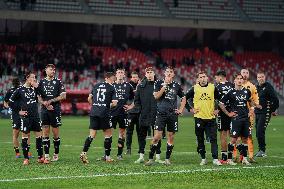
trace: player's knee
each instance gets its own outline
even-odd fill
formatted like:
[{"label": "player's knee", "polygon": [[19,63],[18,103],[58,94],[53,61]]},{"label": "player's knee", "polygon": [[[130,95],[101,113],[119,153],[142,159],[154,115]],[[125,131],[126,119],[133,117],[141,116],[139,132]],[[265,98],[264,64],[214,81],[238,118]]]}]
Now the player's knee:
[{"label": "player's knee", "polygon": [[157,144],[161,139],[161,134],[158,133],[157,132],[153,138],[153,144]]}]

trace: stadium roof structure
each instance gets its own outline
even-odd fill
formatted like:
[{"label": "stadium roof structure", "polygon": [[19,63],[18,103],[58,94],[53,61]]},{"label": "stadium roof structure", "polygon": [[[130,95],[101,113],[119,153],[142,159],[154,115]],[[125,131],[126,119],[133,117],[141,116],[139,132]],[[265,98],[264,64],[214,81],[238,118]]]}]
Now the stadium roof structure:
[{"label": "stadium roof structure", "polygon": [[112,24],[131,25],[140,25],[170,27],[189,27],[194,28],[217,29],[248,30],[275,31],[284,31],[284,0],[272,0],[268,1],[264,0],[28,0],[26,4],[22,4],[20,0],[5,0],[0,2],[0,18],[3,19],[29,20],[34,21],[45,21],[83,23]]}]

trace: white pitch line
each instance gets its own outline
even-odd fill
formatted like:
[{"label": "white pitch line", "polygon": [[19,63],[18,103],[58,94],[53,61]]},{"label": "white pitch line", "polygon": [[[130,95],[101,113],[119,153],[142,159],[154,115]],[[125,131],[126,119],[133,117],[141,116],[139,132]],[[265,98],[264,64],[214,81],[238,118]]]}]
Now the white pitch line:
[{"label": "white pitch line", "polygon": [[284,167],[284,165],[277,165],[273,166],[262,166],[248,167],[250,166],[242,167],[234,167],[220,168],[204,169],[188,170],[184,170],[164,171],[159,171],[139,172],[119,173],[100,174],[88,175],[63,176],[49,177],[43,177],[25,178],[21,178],[5,179],[1,179],[0,182],[10,182],[25,181],[44,180],[66,179],[83,178],[90,178],[103,177],[122,176],[135,176],[140,175],[159,174],[183,174],[181,173],[189,174],[199,172],[206,172],[221,171],[234,170],[249,169],[253,169],[272,168],[277,168]]},{"label": "white pitch line", "polygon": [[[266,156],[269,157],[275,158],[284,159],[284,157],[280,156]],[[265,158],[266,158],[266,157],[265,156]]]}]

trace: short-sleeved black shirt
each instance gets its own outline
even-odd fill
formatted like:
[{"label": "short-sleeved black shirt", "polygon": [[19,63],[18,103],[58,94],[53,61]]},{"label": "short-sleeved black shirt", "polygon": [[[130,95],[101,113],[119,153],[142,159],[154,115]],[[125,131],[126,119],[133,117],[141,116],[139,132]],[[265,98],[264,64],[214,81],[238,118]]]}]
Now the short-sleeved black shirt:
[{"label": "short-sleeved black shirt", "polygon": [[[53,80],[48,80],[47,78],[43,78],[45,79],[40,80],[39,85],[37,89],[39,94],[42,98],[45,101],[50,100],[59,96],[61,95],[59,94],[66,92],[65,88],[60,79],[56,78],[51,79]],[[60,103],[59,101],[57,102],[53,102],[52,104],[55,110],[56,109],[60,108]],[[46,110],[46,107],[44,106],[41,107],[43,108],[41,109]]]},{"label": "short-sleeved black shirt", "polygon": [[[13,117],[18,117],[19,115],[20,107],[19,102],[18,104],[17,102],[13,104],[15,105],[10,107],[12,111],[12,117],[15,118]],[[6,103],[10,103],[9,100],[12,95],[17,88],[13,87],[9,89],[6,93],[5,98],[4,96],[4,100]]]},{"label": "short-sleeved black shirt", "polygon": [[248,115],[249,111],[247,103],[249,102],[251,97],[251,93],[248,89],[244,88],[240,89],[242,90],[231,89],[225,96],[224,94],[223,98],[219,101],[224,104],[228,102],[229,100],[231,111],[238,113],[237,114],[237,116],[233,119],[237,119],[248,118]]},{"label": "short-sleeved black shirt", "polygon": [[[222,82],[217,84],[216,87],[219,94],[218,96],[219,98],[218,100],[222,99],[224,95],[225,95],[231,90],[234,88],[234,84],[228,81],[226,82]],[[226,108],[229,112],[230,110],[230,105],[229,101],[225,103]]]},{"label": "short-sleeved black shirt", "polygon": [[124,109],[124,105],[126,105],[128,101],[132,101],[134,98],[134,92],[133,88],[131,84],[127,82],[122,82],[124,83],[114,83],[113,85],[116,91],[116,92],[118,99],[118,103],[116,107],[111,110],[111,116],[115,116],[122,115],[126,113]]},{"label": "short-sleeved black shirt", "polygon": [[[169,85],[168,83],[166,90],[163,94],[157,101],[157,113],[160,114],[165,114],[174,113],[174,110],[177,109],[177,97],[178,95],[181,99],[182,98],[184,97],[184,93],[182,88],[180,84],[174,81],[172,81]],[[154,88],[154,92],[156,92],[160,91],[163,86],[164,80],[157,80],[155,83]]]},{"label": "short-sleeved black shirt", "polygon": [[106,117],[110,116],[110,105],[112,101],[113,100],[117,100],[117,97],[115,89],[111,84],[104,82],[100,83],[99,83],[93,86],[91,93],[92,97],[92,103],[93,103],[91,108],[90,115],[91,116]]},{"label": "short-sleeved black shirt", "polygon": [[32,87],[26,87],[23,85],[16,89],[12,95],[9,100],[13,108],[14,106],[15,108],[15,104],[19,104],[19,106],[20,110],[25,111],[29,112],[28,113],[27,117],[39,117],[38,110],[37,94],[36,90]]}]

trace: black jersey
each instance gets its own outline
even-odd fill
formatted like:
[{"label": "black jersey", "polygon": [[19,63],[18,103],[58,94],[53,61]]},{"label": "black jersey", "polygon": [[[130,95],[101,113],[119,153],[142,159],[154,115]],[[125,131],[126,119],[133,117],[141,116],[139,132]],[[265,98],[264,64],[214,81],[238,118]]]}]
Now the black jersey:
[{"label": "black jersey", "polygon": [[[40,96],[41,96],[44,101],[47,101],[55,98],[59,96],[60,96],[61,93],[65,93],[66,92],[65,88],[60,79],[56,78],[53,78],[51,81],[45,78],[41,80],[40,79],[39,85],[37,89]],[[56,109],[60,108],[60,103],[58,100],[57,102],[54,102],[50,105],[53,105],[54,109]],[[46,107],[44,106],[41,107],[45,110],[46,110]]]},{"label": "black jersey", "polygon": [[91,108],[90,115],[91,116],[106,117],[110,116],[110,105],[112,101],[113,100],[117,100],[117,97],[115,89],[111,84],[104,82],[95,84],[91,92],[92,98],[92,103],[93,103]]},{"label": "black jersey", "polygon": [[126,113],[124,109],[124,105],[125,105],[134,99],[134,92],[133,88],[131,84],[127,82],[122,82],[124,83],[114,83],[113,85],[116,91],[116,92],[118,99],[118,103],[116,107],[111,110],[111,115],[114,116],[122,115]]},{"label": "black jersey", "polygon": [[139,83],[132,82],[134,81],[129,81],[129,82],[133,88],[134,90],[135,92],[138,84]]},{"label": "black jersey", "polygon": [[[230,82],[226,81],[228,82],[221,82],[216,85],[217,90],[219,94],[218,95],[218,99],[219,97],[218,101],[219,100],[223,98],[223,96],[227,94],[228,92],[234,88],[234,84]],[[227,110],[230,111],[230,104],[228,100],[225,104]]]},{"label": "black jersey", "polygon": [[[13,104],[15,105],[11,107],[10,105],[10,107],[12,111],[12,117],[16,117],[20,115],[18,114],[20,110],[19,102],[18,104],[17,102]],[[9,100],[12,95],[17,88],[13,87],[9,89],[6,93],[5,98],[4,96],[4,101],[9,104]]]},{"label": "black jersey", "polygon": [[259,98],[259,102],[262,107],[262,109],[258,109],[258,108],[255,109],[255,113],[260,114],[260,113],[264,114],[274,112],[278,109],[279,105],[279,100],[272,85],[270,83],[266,82],[265,83],[261,85],[257,85],[257,91]]},{"label": "black jersey", "polygon": [[228,102],[229,100],[231,111],[232,111],[238,114],[237,115],[234,119],[237,119],[248,118],[249,108],[248,110],[248,105],[247,105],[250,100],[251,96],[251,92],[247,89],[245,88],[240,89],[242,90],[231,89],[221,100],[221,102],[224,104]]},{"label": "black jersey", "polygon": [[[184,93],[182,88],[180,84],[174,81],[173,81],[169,84],[168,84],[165,91],[162,95],[157,101],[157,113],[160,114],[165,114],[174,113],[174,110],[177,109],[177,96],[181,97],[180,98],[184,97]],[[164,80],[157,80],[155,83],[154,88],[154,92],[156,92],[160,91],[163,86]]]},{"label": "black jersey", "polygon": [[23,85],[16,89],[12,95],[9,100],[12,108],[13,106],[13,108],[18,105],[15,104],[18,104],[20,109],[20,110],[25,111],[29,112],[28,113],[27,117],[39,117],[38,111],[37,94],[36,90],[32,87],[26,87]]}]

